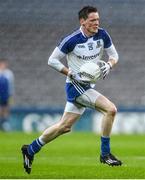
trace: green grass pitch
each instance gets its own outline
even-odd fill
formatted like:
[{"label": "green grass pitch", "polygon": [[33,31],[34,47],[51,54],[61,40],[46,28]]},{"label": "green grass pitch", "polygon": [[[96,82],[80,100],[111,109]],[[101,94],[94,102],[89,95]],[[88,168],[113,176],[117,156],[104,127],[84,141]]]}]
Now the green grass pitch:
[{"label": "green grass pitch", "polygon": [[69,179],[145,179],[145,135],[112,135],[111,142],[112,152],[120,158],[123,162],[123,166],[115,167],[110,167],[99,162],[100,146],[100,136],[92,133],[85,132],[71,133],[64,135],[56,139],[52,142],[44,147],[36,156],[33,164],[32,173],[29,175],[24,172],[22,165],[22,157],[20,151],[21,145],[29,143],[35,138],[37,138],[39,134],[33,133],[34,134],[14,133],[4,133],[0,132],[0,179],[28,179]]}]

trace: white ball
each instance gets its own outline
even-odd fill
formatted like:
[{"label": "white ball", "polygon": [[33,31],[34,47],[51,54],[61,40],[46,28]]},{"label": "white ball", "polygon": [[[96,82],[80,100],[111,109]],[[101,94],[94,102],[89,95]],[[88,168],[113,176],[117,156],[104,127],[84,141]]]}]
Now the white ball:
[{"label": "white ball", "polygon": [[82,80],[85,81],[92,83],[96,83],[97,80],[100,79],[101,73],[100,67],[95,63],[93,62],[88,62],[84,64],[83,64],[80,69],[79,73]]}]

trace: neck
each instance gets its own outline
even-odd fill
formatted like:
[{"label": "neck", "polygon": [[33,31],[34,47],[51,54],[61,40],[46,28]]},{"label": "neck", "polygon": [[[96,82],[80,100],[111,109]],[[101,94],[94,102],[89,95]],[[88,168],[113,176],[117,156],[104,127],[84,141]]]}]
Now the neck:
[{"label": "neck", "polygon": [[89,37],[93,36],[96,32],[94,33],[93,31],[93,33],[88,31],[84,26],[81,26],[80,28],[82,32],[84,35],[84,36]]}]

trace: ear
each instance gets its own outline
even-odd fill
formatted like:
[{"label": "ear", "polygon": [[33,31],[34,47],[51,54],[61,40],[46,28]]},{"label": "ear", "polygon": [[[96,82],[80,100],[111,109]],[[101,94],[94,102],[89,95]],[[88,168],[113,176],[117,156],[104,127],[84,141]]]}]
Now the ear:
[{"label": "ear", "polygon": [[83,19],[80,19],[80,25],[83,26],[85,25],[85,19],[81,18]]}]

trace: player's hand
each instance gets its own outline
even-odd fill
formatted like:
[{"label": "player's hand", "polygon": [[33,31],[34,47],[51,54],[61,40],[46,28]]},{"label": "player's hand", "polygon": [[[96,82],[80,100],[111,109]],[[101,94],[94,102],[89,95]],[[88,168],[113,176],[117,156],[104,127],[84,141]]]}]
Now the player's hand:
[{"label": "player's hand", "polygon": [[87,82],[82,80],[79,74],[80,73],[74,73],[71,69],[68,73],[68,77],[70,77],[70,79],[74,80],[80,83],[80,84],[87,85],[89,83]]},{"label": "player's hand", "polygon": [[102,72],[102,76],[104,80],[109,73],[112,67],[111,67],[110,63],[103,62],[100,68]]}]

